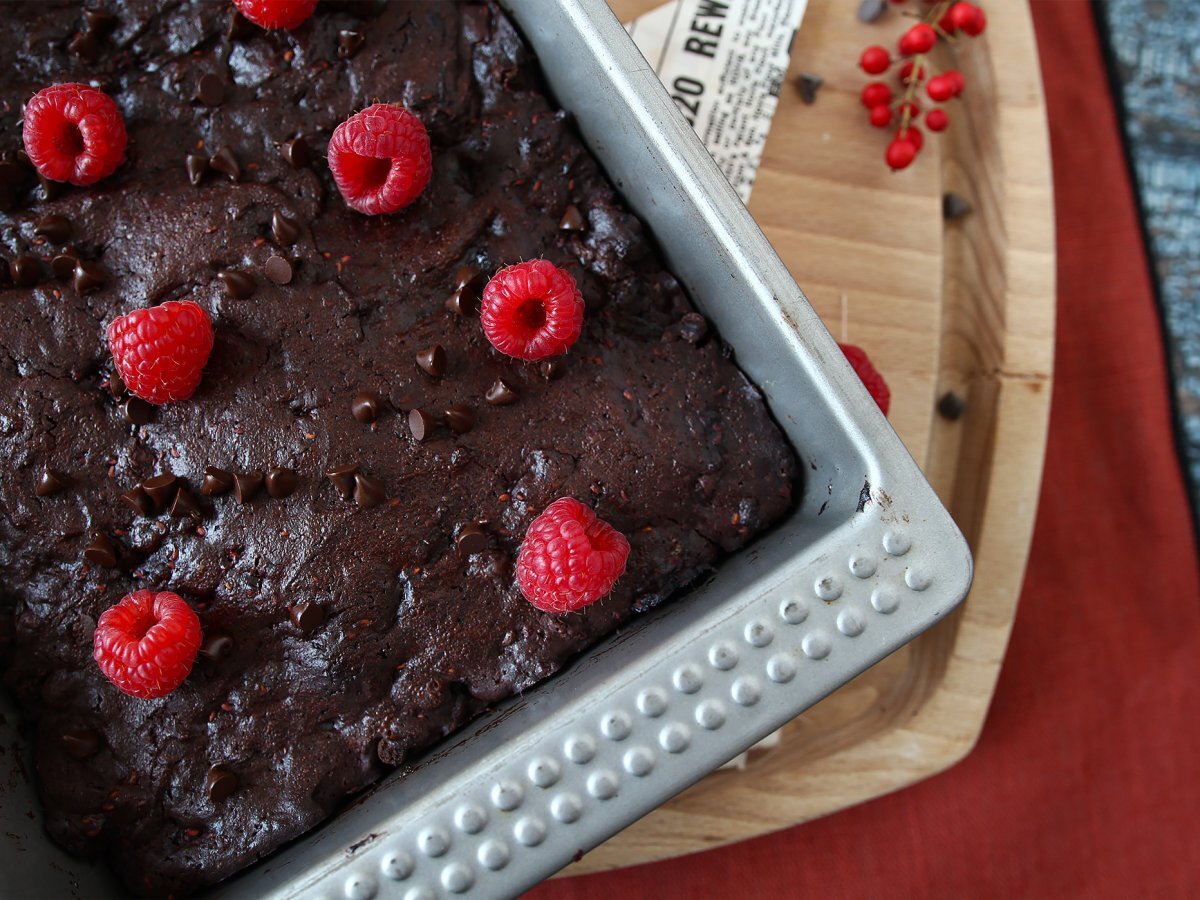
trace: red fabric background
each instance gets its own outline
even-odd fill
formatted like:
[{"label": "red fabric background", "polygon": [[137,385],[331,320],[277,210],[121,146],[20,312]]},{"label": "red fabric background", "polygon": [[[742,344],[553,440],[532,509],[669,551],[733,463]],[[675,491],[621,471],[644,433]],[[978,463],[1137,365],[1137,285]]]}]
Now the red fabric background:
[{"label": "red fabric background", "polygon": [[610,900],[614,897],[690,898],[695,897],[1200,897],[1200,577],[1193,531],[1171,434],[1160,327],[1091,9],[1083,2],[1034,3],[1051,134],[1058,232],[1058,324],[1056,378],[1042,494],[1026,581],[998,690],[977,749],[954,769],[901,792],[805,825],[719,850],[635,868],[550,882],[529,893],[534,900]]}]

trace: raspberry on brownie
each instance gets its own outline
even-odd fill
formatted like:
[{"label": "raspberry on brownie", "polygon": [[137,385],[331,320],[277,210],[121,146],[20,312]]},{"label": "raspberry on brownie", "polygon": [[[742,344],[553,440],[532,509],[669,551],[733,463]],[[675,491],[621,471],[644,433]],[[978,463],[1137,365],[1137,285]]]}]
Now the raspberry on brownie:
[{"label": "raspberry on brownie", "polygon": [[[226,3],[105,0],[112,28],[96,29],[79,4],[5,3],[0,45],[0,256],[13,277],[0,284],[0,302],[14,326],[0,331],[1,449],[9,463],[0,480],[0,669],[36,734],[37,776],[48,834],[73,852],[108,859],[133,892],[178,895],[224,879],[321,822],[350,797],[501,700],[547,678],[604,635],[695,582],[790,510],[798,476],[796,459],[750,383],[688,300],[563,113],[551,107],[531,52],[494,2],[322,3],[291,32],[244,26]],[[42,185],[21,151],[20,109],[34,89],[72,79],[95,81],[125,113],[130,159],[91,186]],[[377,102],[407,110],[425,129],[433,163],[415,201],[368,216],[346,204],[334,179],[334,130]],[[200,624],[193,665],[175,689],[155,700],[129,696],[96,663],[111,656],[108,610],[140,592],[175,594]],[[494,349],[478,312],[487,274],[541,259],[570,276],[549,278],[545,320],[570,324],[537,363]],[[574,559],[589,561],[578,610],[551,613],[528,602],[518,581],[520,549],[536,518],[562,497],[581,503],[568,517],[567,589]],[[168,654],[146,657],[178,678],[195,633],[187,626]],[[97,50],[89,59],[63,53],[82,27]],[[123,653],[157,633],[124,627]],[[121,320],[115,359],[105,329]],[[620,574],[617,532],[629,546]],[[166,375],[153,361],[181,363]]]}]

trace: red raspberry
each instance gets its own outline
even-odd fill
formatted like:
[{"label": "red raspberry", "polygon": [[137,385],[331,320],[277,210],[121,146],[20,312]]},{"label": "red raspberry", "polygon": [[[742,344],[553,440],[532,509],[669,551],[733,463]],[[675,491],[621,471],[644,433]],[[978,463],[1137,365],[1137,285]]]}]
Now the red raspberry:
[{"label": "red raspberry", "polygon": [[886,417],[890,404],[890,391],[882,376],[874,366],[864,350],[856,345],[844,344],[839,344],[848,361]]},{"label": "red raspberry", "polygon": [[336,184],[346,203],[352,208],[367,215],[394,213],[412,203],[426,187],[432,174],[431,149],[426,129],[418,118],[402,106],[377,103],[353,115],[335,129],[328,146],[328,163]]},{"label": "red raspberry", "polygon": [[111,174],[124,160],[127,136],[122,116],[113,99],[101,91],[83,84],[67,83],[50,86],[39,91],[24,107],[23,141],[26,152],[37,171],[47,179],[82,186],[91,184]]},{"label": "red raspberry", "polygon": [[294,29],[304,23],[313,13],[317,4],[317,0],[234,0],[234,4],[245,18],[263,28],[270,29]]},{"label": "red raspberry", "polygon": [[570,497],[564,497],[553,502],[531,523],[519,552],[516,569],[517,583],[523,595],[535,606],[545,611],[560,613],[577,611],[608,594],[616,581],[624,572],[630,548],[624,536],[598,517],[590,507]]},{"label": "red raspberry", "polygon": [[155,307],[136,310],[111,321],[107,329],[108,344],[121,378],[132,393],[146,401],[157,404],[186,399],[196,390],[213,345],[213,326],[206,312],[193,301],[170,301]]},{"label": "red raspberry", "polygon": [[489,281],[482,292],[481,307],[481,323],[485,335],[496,349],[508,355],[527,360],[537,360],[565,353],[580,337],[584,313],[583,297],[570,274],[544,259],[535,259],[501,269]]},{"label": "red raspberry", "polygon": [[943,110],[939,108],[931,110],[925,114],[925,123],[929,130],[935,132],[939,132],[943,131],[948,127],[949,121],[948,114]]},{"label": "red raspberry", "polygon": [[892,101],[894,95],[890,87],[882,82],[876,81],[866,84],[861,94],[861,101],[868,109],[872,109],[882,104],[886,105]]},{"label": "red raspberry", "polygon": [[190,672],[202,638],[198,617],[182,598],[173,593],[139,590],[125,596],[119,603],[101,614],[94,632],[94,658],[105,675],[124,693],[143,699],[156,699],[164,696],[179,686]]},{"label": "red raspberry", "polygon": [[888,127],[892,121],[893,115],[891,110],[885,103],[871,108],[869,115],[870,122],[874,127],[883,128]]},{"label": "red raspberry", "polygon": [[874,45],[865,49],[860,58],[860,67],[869,74],[879,74],[887,70],[891,62],[890,54],[883,46]]}]

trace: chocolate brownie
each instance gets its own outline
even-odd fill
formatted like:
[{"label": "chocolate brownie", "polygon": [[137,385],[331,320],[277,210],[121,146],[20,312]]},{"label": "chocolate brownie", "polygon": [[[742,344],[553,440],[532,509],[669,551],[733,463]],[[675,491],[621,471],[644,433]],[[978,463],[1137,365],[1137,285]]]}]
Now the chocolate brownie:
[{"label": "chocolate brownie", "polygon": [[[341,802],[499,700],[547,678],[602,635],[689,584],[788,511],[798,484],[795,459],[754,388],[688,301],[563,114],[548,102],[533,55],[497,6],[473,3],[325,3],[295,32],[267,32],[232,18],[226,3],[132,0],[86,14],[81,3],[6,3],[0,29],[0,223],[7,276],[0,288],[0,383],[5,401],[0,412],[0,619],[6,683],[36,726],[38,776],[49,834],[73,852],[107,856],[135,892],[185,892],[226,877],[326,818]],[[513,559],[531,519],[560,495],[586,500],[633,545],[626,573],[610,596],[573,615],[537,611],[514,587]],[[433,147],[434,178],[414,205],[393,216],[363,217],[342,203],[321,154],[334,126],[375,99],[404,103],[426,123]],[[134,700],[104,678],[92,658],[92,632],[100,613],[137,588],[176,591],[198,611],[205,640],[191,676],[163,700]],[[114,175],[88,188],[40,184],[20,152],[20,104],[43,86],[62,81],[94,82],[117,100],[130,134],[128,158]],[[475,308],[482,272],[541,256],[572,272],[587,302],[583,336],[566,356],[535,365],[499,355],[482,336]],[[186,296],[203,305],[215,323],[215,346],[199,389],[189,400],[153,407],[124,393],[105,346],[105,325],[128,310]]]}]

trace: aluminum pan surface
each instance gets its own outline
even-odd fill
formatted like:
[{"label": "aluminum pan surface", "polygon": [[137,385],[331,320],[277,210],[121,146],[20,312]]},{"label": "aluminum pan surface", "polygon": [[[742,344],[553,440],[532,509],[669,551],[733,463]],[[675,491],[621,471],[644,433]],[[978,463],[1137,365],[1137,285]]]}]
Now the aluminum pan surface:
[{"label": "aluminum pan surface", "polygon": [[[470,726],[405,778],[389,777],[329,824],[212,893],[228,897],[513,895],[537,882],[669,798],[933,624],[966,596],[971,560],[961,536],[773,250],[603,0],[504,0],[536,51],[561,105],[573,112],[589,146],[656,237],[671,268],[736,352],[738,364],[755,380],[807,468],[805,496],[790,521],[724,564],[713,580],[591,652],[563,674]],[[110,876],[63,855],[25,815],[33,791],[0,792],[0,822],[19,838],[0,845],[0,857],[19,895],[115,895]]]}]

